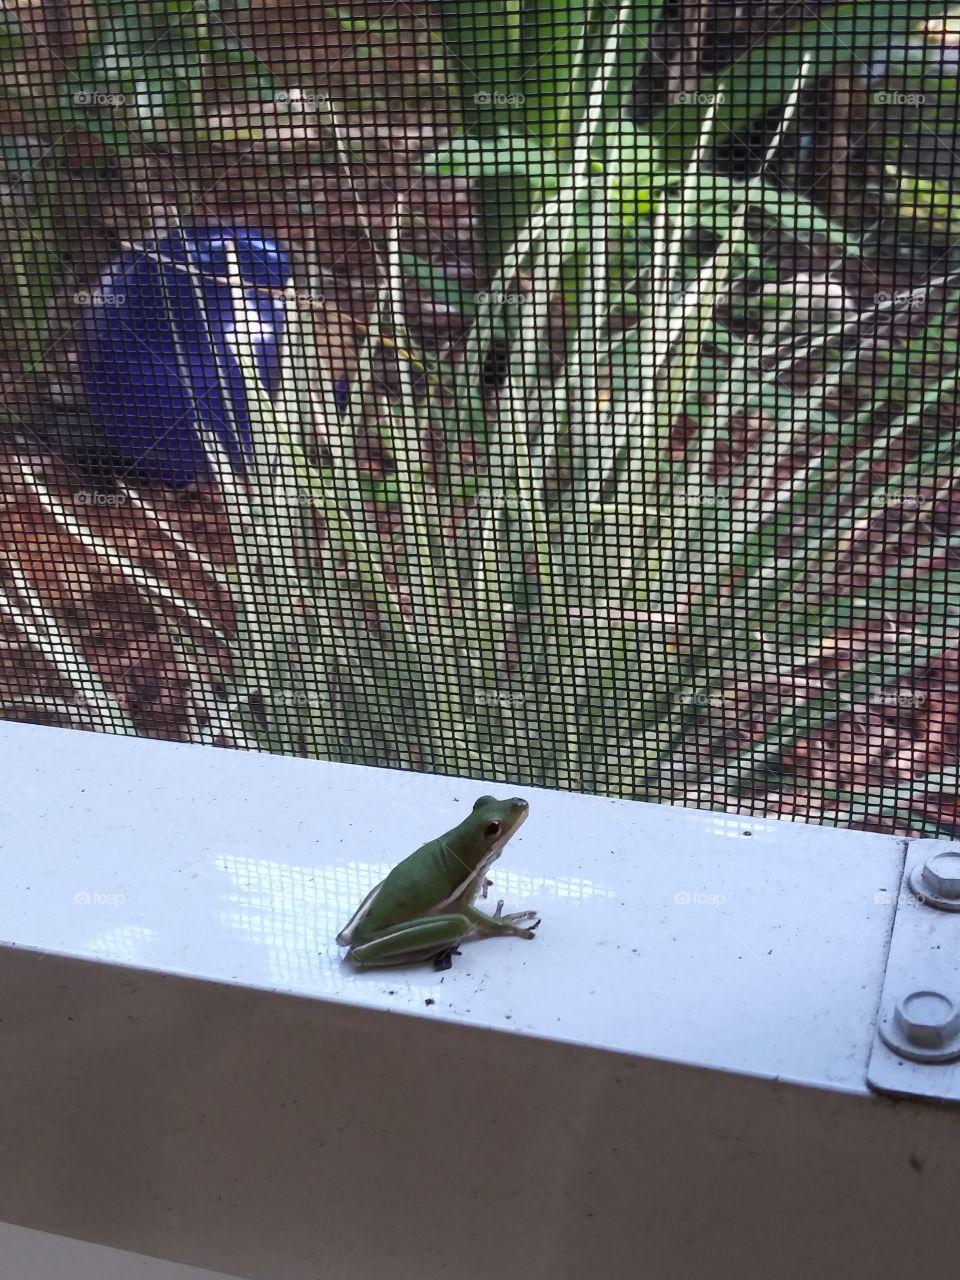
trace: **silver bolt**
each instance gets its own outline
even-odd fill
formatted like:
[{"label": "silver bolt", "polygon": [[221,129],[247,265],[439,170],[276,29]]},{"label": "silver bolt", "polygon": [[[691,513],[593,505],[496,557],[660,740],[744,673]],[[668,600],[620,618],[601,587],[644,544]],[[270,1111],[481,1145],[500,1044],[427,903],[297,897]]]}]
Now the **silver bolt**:
[{"label": "silver bolt", "polygon": [[935,854],[926,860],[922,872],[922,882],[935,894],[941,898],[960,900],[960,851],[950,851]]},{"label": "silver bolt", "polygon": [[898,1002],[894,1014],[897,1027],[911,1044],[924,1049],[939,1049],[947,1046],[960,1032],[960,1008],[946,995],[933,991],[917,991],[906,996]]}]

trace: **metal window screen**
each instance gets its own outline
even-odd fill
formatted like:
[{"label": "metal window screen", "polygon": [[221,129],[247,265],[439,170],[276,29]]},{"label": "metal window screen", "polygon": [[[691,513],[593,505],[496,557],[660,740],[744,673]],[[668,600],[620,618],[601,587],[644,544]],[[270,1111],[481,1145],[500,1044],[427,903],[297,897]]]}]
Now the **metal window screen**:
[{"label": "metal window screen", "polygon": [[7,718],[564,788],[905,833],[956,835],[958,593],[956,516],[960,214],[957,106],[960,8],[940,5],[499,0],[421,3],[278,0],[6,0],[0,15],[2,178],[0,703]]}]

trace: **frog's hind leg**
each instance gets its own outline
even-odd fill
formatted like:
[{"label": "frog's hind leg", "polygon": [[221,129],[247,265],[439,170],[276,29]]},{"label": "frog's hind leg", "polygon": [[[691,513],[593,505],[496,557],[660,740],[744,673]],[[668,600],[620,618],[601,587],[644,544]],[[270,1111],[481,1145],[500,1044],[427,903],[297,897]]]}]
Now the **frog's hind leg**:
[{"label": "frog's hind leg", "polygon": [[444,953],[450,955],[473,926],[470,920],[457,912],[424,917],[393,926],[376,938],[356,946],[350,952],[350,959],[362,967],[406,964],[431,959]]}]

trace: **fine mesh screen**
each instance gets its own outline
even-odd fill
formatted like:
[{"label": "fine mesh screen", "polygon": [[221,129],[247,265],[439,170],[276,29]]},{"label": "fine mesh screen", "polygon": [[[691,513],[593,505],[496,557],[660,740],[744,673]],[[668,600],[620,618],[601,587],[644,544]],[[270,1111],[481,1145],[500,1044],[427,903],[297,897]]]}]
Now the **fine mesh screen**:
[{"label": "fine mesh screen", "polygon": [[0,713],[12,719],[495,779],[904,833],[957,834],[957,449],[960,178],[956,133],[960,10],[945,5],[497,0],[421,3],[278,0],[6,0],[0,15],[2,128]]}]

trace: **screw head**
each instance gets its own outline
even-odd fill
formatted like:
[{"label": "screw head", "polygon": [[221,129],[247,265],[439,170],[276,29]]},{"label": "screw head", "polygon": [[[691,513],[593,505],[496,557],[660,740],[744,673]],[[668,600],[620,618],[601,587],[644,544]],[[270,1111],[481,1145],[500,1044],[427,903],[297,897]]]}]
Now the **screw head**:
[{"label": "screw head", "polygon": [[960,1009],[950,997],[935,991],[917,991],[905,996],[896,1005],[894,1016],[898,1029],[909,1043],[921,1049],[941,1049],[949,1045],[960,1033]]},{"label": "screw head", "polygon": [[960,849],[947,849],[933,854],[922,863],[915,863],[909,875],[909,884],[916,897],[927,906],[953,912],[960,912]]},{"label": "screw head", "polygon": [[949,850],[932,855],[924,864],[922,874],[923,883],[939,897],[960,900],[960,851]]}]

